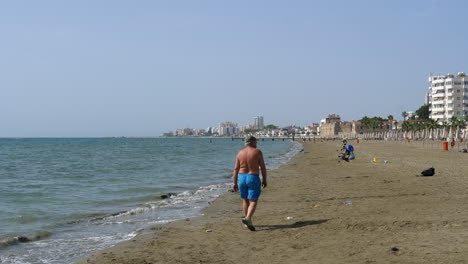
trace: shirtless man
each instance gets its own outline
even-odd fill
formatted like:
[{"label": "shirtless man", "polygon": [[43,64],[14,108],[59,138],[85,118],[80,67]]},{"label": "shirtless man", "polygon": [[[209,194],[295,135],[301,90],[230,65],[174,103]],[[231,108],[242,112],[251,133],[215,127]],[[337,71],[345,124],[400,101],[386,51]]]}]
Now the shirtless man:
[{"label": "shirtless man", "polygon": [[[252,223],[252,217],[255,211],[261,191],[261,185],[264,189],[267,185],[267,174],[262,152],[257,147],[257,142],[255,137],[251,136],[246,141],[246,147],[237,154],[233,175],[233,188],[235,192],[240,191],[240,196],[243,200],[243,212],[244,216],[241,221],[252,231],[256,231]],[[261,168],[262,180],[260,182],[259,174]]]}]

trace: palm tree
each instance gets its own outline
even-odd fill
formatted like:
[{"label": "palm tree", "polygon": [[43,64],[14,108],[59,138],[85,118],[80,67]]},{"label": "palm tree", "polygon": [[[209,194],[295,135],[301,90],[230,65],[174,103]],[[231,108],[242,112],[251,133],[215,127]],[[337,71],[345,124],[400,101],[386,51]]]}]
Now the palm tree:
[{"label": "palm tree", "polygon": [[408,113],[405,111],[403,111],[402,114],[401,114],[404,119],[405,122],[407,117],[408,117]]},{"label": "palm tree", "polygon": [[411,126],[410,123],[411,122],[405,121],[402,123],[402,130],[405,131],[409,131]]},{"label": "palm tree", "polygon": [[370,128],[370,118],[366,116],[364,116],[361,120],[361,126],[366,128]]},{"label": "palm tree", "polygon": [[450,127],[455,131],[457,131],[456,134],[459,134],[457,133],[460,128],[464,128],[465,126],[465,121],[464,119],[460,119],[454,116],[449,120],[450,123]]},{"label": "palm tree", "polygon": [[381,127],[382,123],[381,121],[375,118],[372,118],[370,121],[370,125],[372,129],[373,133],[375,130],[375,129]]},{"label": "palm tree", "polygon": [[433,119],[429,119],[426,123],[428,128],[433,129],[434,129],[439,127],[438,120],[439,119],[435,120]]}]

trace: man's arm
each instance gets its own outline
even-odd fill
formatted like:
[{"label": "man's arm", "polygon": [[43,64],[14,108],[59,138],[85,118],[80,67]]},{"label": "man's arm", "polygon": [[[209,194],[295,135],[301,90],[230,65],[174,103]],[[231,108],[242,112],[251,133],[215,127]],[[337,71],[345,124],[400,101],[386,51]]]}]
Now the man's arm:
[{"label": "man's arm", "polygon": [[267,174],[266,167],[264,161],[263,155],[261,151],[259,151],[260,156],[259,163],[261,169],[262,179],[262,186],[263,188],[267,187]]},{"label": "man's arm", "polygon": [[238,190],[238,183],[237,185],[238,179],[238,175],[240,168],[240,162],[238,157],[236,157],[235,165],[233,173],[233,189],[236,193]]}]

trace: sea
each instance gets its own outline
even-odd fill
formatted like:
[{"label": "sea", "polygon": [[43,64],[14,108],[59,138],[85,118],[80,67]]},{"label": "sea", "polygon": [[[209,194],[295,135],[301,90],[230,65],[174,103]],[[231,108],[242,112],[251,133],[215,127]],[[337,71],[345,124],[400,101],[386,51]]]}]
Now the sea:
[{"label": "sea", "polygon": [[[201,215],[201,210],[220,195],[228,191],[231,186],[231,179],[236,153],[245,146],[241,139],[223,138],[0,138],[0,263],[17,264],[68,264],[88,256],[97,250],[110,247],[122,241],[131,239],[146,227]],[[267,169],[276,169],[302,150],[302,145],[296,141],[276,139],[266,139],[257,143],[264,154]]]}]

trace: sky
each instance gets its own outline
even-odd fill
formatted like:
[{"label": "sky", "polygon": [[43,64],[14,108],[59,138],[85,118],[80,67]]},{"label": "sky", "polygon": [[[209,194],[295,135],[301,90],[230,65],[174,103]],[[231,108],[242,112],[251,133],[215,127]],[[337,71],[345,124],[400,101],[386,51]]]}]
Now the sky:
[{"label": "sky", "polygon": [[365,116],[395,117],[400,120],[402,111],[414,111],[424,104],[429,75],[468,72],[467,59],[468,36],[466,32],[468,7],[464,1],[382,0],[303,1],[251,0],[221,1],[217,0],[133,1],[106,0],[54,1],[0,1],[0,137],[90,137],[113,136],[155,136],[184,127],[207,128],[229,120],[243,126],[252,123],[255,116],[264,116],[265,124],[306,126],[331,114],[338,114],[346,121],[358,120]]}]

